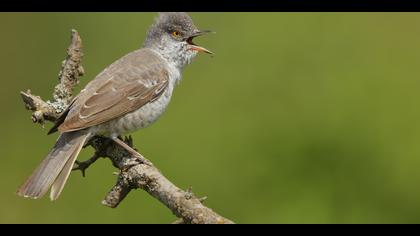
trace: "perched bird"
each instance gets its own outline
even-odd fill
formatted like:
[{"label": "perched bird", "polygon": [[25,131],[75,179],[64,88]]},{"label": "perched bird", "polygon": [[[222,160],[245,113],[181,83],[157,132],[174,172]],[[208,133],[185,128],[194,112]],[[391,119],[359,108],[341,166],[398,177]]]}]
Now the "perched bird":
[{"label": "perched bird", "polygon": [[105,69],[91,81],[81,91],[72,101],[68,107],[63,113],[49,133],[59,131],[60,135],[56,143],[43,161],[21,187],[17,191],[18,195],[35,199],[43,196],[51,186],[50,200],[56,200],[61,193],[81,149],[88,140],[97,135],[111,138],[126,149],[131,149],[121,141],[118,136],[149,126],[161,116],[170,101],[175,86],[180,79],[183,68],[201,51],[212,54],[210,51],[193,43],[192,39],[211,31],[200,31],[186,13],[175,12],[173,13],[160,13],[148,31],[143,47],[126,55],[113,63]]}]

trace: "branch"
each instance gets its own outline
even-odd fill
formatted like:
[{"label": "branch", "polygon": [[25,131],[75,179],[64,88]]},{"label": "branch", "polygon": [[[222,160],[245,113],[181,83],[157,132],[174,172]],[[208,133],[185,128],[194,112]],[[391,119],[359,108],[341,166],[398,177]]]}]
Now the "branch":
[{"label": "branch", "polygon": [[46,120],[54,122],[67,107],[72,98],[73,87],[79,83],[79,77],[84,74],[84,70],[80,63],[83,55],[81,50],[82,46],[81,38],[76,30],[71,30],[71,43],[67,50],[67,58],[62,63],[62,67],[58,75],[60,83],[55,88],[53,94],[53,101],[44,101],[38,96],[32,95],[30,89],[25,92],[20,92],[22,98],[27,109],[34,111],[32,115],[32,122],[37,123],[44,124],[45,119]]},{"label": "branch", "polygon": [[[74,170],[81,170],[84,177],[86,169],[100,157],[104,157],[109,158],[114,166],[120,170],[117,178],[117,182],[108,193],[102,203],[106,206],[113,208],[117,207],[132,189],[142,189],[147,192],[169,208],[176,216],[180,218],[176,223],[211,224],[218,224],[233,223],[233,222],[219,215],[209,208],[203,205],[203,198],[198,198],[192,193],[191,189],[185,191],[179,188],[172,183],[148,160],[139,153],[130,153],[112,140],[104,137],[96,137],[92,138],[86,146],[92,146],[95,150],[94,156],[90,159],[84,162],[77,162]],[[71,43],[67,50],[67,58],[63,61],[61,70],[59,74],[59,79],[60,83],[55,87],[53,94],[53,100],[46,102],[39,97],[31,94],[30,90],[21,93],[22,98],[26,108],[32,111],[32,121],[36,123],[44,124],[45,120],[53,122],[57,120],[61,113],[65,110],[72,100],[73,89],[75,85],[79,83],[79,77],[83,75],[84,71],[81,65],[82,53],[82,45],[80,36],[76,30],[72,30],[71,35]],[[128,146],[133,147],[133,139],[129,137],[122,141]]]}]

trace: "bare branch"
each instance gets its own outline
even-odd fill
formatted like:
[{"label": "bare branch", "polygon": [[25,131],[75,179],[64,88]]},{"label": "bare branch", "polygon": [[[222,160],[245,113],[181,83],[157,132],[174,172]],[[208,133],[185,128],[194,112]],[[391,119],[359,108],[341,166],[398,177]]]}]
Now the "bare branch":
[{"label": "bare branch", "polygon": [[52,104],[61,102],[65,106],[69,104],[72,98],[73,87],[79,83],[79,77],[84,74],[84,70],[81,64],[81,60],[83,56],[82,49],[82,42],[80,37],[77,31],[73,29],[71,32],[71,43],[67,50],[67,58],[63,61],[61,70],[58,75],[60,83],[55,87],[53,95],[54,100]]},{"label": "bare branch", "polygon": [[32,95],[30,90],[26,90],[28,91],[26,92],[21,91],[20,93],[26,108],[33,111],[31,118],[34,123],[37,123],[44,124],[45,119],[46,120],[54,122],[57,119],[61,112],[56,114],[56,110],[46,102],[45,102],[38,96]]},{"label": "bare branch", "polygon": [[53,100],[45,102],[40,97],[31,94],[30,90],[20,93],[26,108],[33,111],[32,118],[32,122],[43,124],[45,120],[54,122],[68,106],[72,98],[73,87],[79,83],[79,77],[83,75],[84,71],[81,65],[82,53],[82,41],[77,31],[73,29],[71,32],[71,43],[67,50],[67,58],[62,62],[62,67],[59,73],[59,79],[60,83],[55,87],[53,95]]},{"label": "bare branch", "polygon": [[[137,156],[130,155],[130,153],[113,142],[108,142],[108,147],[104,147],[97,143],[92,145],[95,149],[99,148],[106,150],[105,155],[111,159],[114,165],[121,170],[116,184],[107,195],[102,203],[103,204],[110,207],[116,207],[132,189],[140,188],[144,190],[167,206],[175,215],[183,219],[184,222],[188,223],[201,224],[205,223],[212,224],[218,224],[233,223],[233,222],[221,216],[202,204],[203,198],[198,198],[192,193],[191,189],[184,191],[177,187],[171,182],[149,161],[145,163],[139,160]],[[141,160],[148,160],[140,154],[136,154],[141,156]]]},{"label": "bare branch", "polygon": [[124,173],[120,173],[117,182],[113,188],[110,191],[102,202],[103,205],[113,208],[117,207],[119,204],[127,195],[133,188],[130,186]]},{"label": "bare branch", "polygon": [[[218,224],[233,223],[233,222],[219,215],[209,208],[202,204],[205,198],[197,198],[190,189],[186,191],[182,190],[169,181],[150,161],[137,152],[133,145],[133,139],[129,137],[122,141],[117,139],[116,141],[103,137],[93,137],[86,146],[90,145],[95,149],[95,153],[92,158],[84,162],[77,162],[78,166],[73,169],[81,169],[83,176],[85,170],[100,157],[105,157],[109,158],[114,166],[120,170],[118,174],[117,182],[101,203],[112,208],[116,208],[132,189],[140,188],[144,190],[164,204],[179,218],[178,223],[209,224]],[[53,100],[46,102],[39,97],[32,94],[29,90],[26,92],[21,92],[22,99],[27,109],[33,111],[32,121],[43,124],[45,120],[54,122],[72,101],[72,95],[74,86],[79,83],[79,77],[83,75],[84,71],[81,65],[82,53],[82,46],[81,39],[76,30],[72,30],[71,37],[71,43],[67,50],[67,58],[63,61],[61,70],[59,74],[59,79],[60,83],[55,87],[53,95]],[[131,153],[127,150],[132,148]]]}]

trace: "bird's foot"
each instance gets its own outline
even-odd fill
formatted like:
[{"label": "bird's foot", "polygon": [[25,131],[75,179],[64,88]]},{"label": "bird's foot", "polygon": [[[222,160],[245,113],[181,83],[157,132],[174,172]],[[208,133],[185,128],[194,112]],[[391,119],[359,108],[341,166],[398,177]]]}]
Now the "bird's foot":
[{"label": "bird's foot", "polygon": [[82,176],[85,177],[85,173],[86,169],[90,167],[90,165],[91,165],[99,159],[101,157],[96,152],[91,158],[85,161],[81,162],[76,160],[75,162],[77,165],[78,166],[73,167],[72,171],[79,170],[82,172]]}]

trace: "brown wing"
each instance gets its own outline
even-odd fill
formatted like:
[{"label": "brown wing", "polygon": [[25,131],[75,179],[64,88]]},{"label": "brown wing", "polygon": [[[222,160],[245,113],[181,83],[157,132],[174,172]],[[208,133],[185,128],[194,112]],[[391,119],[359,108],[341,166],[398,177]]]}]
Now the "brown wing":
[{"label": "brown wing", "polygon": [[156,53],[148,49],[140,49],[125,56],[112,64],[87,85],[77,97],[71,106],[65,120],[58,128],[60,132],[67,132],[86,128],[103,123],[138,109],[144,105],[158,98],[163,92],[168,85],[168,72],[164,62]]}]

